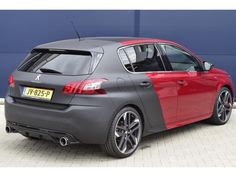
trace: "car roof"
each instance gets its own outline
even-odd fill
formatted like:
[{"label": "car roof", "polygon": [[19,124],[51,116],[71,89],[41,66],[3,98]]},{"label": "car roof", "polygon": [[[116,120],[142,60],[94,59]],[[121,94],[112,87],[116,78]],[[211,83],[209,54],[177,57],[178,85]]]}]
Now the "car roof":
[{"label": "car roof", "polygon": [[148,43],[154,43],[154,42],[158,43],[162,43],[177,44],[173,42],[165,40],[157,39],[146,38],[130,37],[86,37],[88,38],[84,38],[78,39],[79,38],[74,39],[62,40],[48,43],[37,46],[36,48],[45,49],[54,49],[73,50],[83,50],[88,51],[103,52],[103,47],[109,45],[115,44],[119,44],[120,46],[124,46],[137,44]]}]

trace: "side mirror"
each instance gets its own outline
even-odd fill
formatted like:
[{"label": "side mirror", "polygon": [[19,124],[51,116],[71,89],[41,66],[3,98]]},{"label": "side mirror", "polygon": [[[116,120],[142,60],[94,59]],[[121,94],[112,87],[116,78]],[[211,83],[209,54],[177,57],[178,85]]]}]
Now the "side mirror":
[{"label": "side mirror", "polygon": [[204,61],[203,64],[205,72],[206,71],[208,71],[212,69],[213,68],[213,64],[212,64],[208,62]]}]

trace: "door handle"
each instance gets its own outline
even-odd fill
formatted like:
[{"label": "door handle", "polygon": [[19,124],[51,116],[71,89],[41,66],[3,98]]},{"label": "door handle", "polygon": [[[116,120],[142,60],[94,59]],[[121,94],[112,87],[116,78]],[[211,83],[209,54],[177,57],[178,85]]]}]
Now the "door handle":
[{"label": "door handle", "polygon": [[139,86],[144,87],[149,87],[153,85],[151,83],[147,81],[144,81],[140,83]]},{"label": "door handle", "polygon": [[184,80],[180,80],[176,82],[178,83],[178,84],[182,86],[184,86],[188,83]]}]

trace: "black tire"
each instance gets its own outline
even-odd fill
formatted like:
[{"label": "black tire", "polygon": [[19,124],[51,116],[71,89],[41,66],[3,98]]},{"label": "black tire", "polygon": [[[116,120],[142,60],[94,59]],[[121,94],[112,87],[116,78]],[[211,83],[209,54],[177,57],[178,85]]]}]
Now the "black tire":
[{"label": "black tire", "polygon": [[[142,120],[139,113],[133,108],[131,107],[126,107],[124,108],[118,112],[113,121],[109,131],[108,137],[106,142],[103,146],[102,144],[102,149],[109,155],[118,158],[124,158],[129,156],[133,154],[136,150],[141,140],[142,134],[142,129],[143,127]],[[127,123],[129,124],[127,127]]]},{"label": "black tire", "polygon": [[[223,87],[218,94],[216,99],[214,108],[212,116],[209,120],[208,118],[208,122],[215,125],[223,125],[227,123],[229,121],[231,114],[233,106],[233,100],[231,91],[228,88],[224,87]],[[222,104],[220,107],[221,101],[222,103],[222,98],[226,98],[223,96],[226,95],[229,94],[228,97],[227,102],[228,100],[228,107],[226,102],[223,103],[223,107]],[[224,116],[223,114],[227,115],[225,117],[224,119],[223,116]],[[222,110],[226,112],[219,111]]]}]

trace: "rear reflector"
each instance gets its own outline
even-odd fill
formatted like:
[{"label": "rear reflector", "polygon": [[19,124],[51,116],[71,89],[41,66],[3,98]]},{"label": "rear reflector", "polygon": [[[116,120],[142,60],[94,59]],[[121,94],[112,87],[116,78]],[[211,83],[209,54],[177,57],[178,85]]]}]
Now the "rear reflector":
[{"label": "rear reflector", "polygon": [[10,75],[9,78],[8,83],[9,81],[9,86],[11,87],[15,87],[15,84],[13,75]]},{"label": "rear reflector", "polygon": [[76,82],[70,83],[64,86],[63,91],[63,93],[68,94],[84,94],[88,95],[99,94],[106,94],[106,92],[105,90],[101,88],[102,83],[108,81],[105,79],[95,79],[93,80],[87,80],[83,82]]}]

